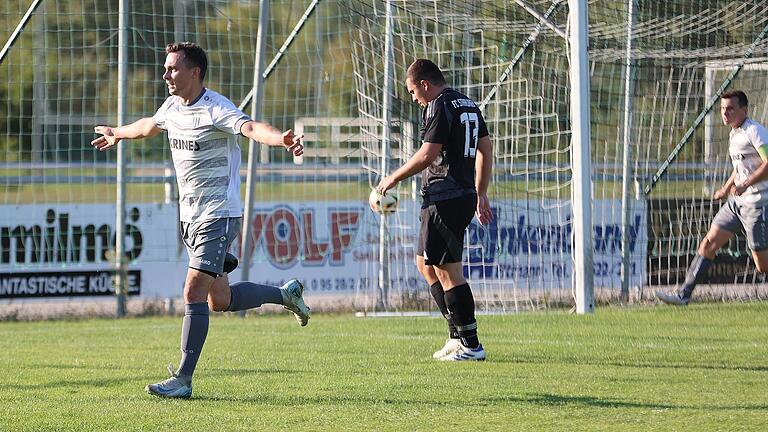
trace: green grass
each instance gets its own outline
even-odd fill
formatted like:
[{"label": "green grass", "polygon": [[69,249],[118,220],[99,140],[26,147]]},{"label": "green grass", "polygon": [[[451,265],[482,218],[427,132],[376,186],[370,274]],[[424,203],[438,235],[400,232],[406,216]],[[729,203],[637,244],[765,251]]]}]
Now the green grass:
[{"label": "green grass", "polygon": [[316,315],[307,328],[299,328],[289,315],[214,316],[194,385],[193,400],[162,400],[143,393],[143,385],[165,378],[164,364],[177,361],[181,318],[142,318],[0,323],[0,430],[215,430],[348,430],[352,431],[463,430],[631,430],[768,431],[768,303],[694,305],[683,309],[667,307],[604,308],[587,317],[555,311],[479,317],[480,333],[490,358],[484,363],[444,363],[431,360],[431,353],[443,343],[443,324],[439,318],[360,319],[345,315]]}]

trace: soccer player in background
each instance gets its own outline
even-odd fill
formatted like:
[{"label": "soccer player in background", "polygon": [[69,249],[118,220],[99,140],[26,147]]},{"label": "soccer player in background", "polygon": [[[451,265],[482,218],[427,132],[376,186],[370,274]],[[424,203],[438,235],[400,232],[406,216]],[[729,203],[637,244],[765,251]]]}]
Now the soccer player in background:
[{"label": "soccer player in background", "polygon": [[731,175],[722,188],[713,193],[714,199],[728,198],[714,218],[708,232],[700,244],[683,283],[676,292],[668,293],[657,291],[656,296],[665,303],[681,306],[689,304],[694,287],[702,279],[715,257],[717,251],[729,241],[737,231],[743,229],[758,272],[768,271],[768,131],[760,124],[748,117],[748,99],[743,91],[731,91],[722,94],[720,110],[723,124],[732,128],[729,134],[729,153],[734,169]]},{"label": "soccer player in background", "polygon": [[266,303],[279,304],[293,312],[301,326],[307,325],[309,310],[303,299],[303,286],[298,280],[291,280],[281,287],[269,286],[246,282],[229,283],[226,272],[233,270],[237,263],[225,265],[227,251],[234,239],[239,236],[242,224],[242,203],[240,197],[240,149],[237,138],[239,134],[271,146],[283,146],[295,155],[303,154],[301,139],[289,130],[283,133],[265,123],[253,121],[224,96],[204,87],[203,83],[208,63],[204,50],[192,42],[170,43],[166,48],[163,79],[170,95],[154,115],[120,127],[96,126],[95,132],[101,135],[90,143],[100,151],[113,147],[122,140],[151,137],[167,131],[178,183],[181,232],[189,257],[189,265],[183,291],[185,306],[181,339],[181,362],[176,372],[169,366],[170,379],[146,386],[146,391],[154,395],[173,398],[189,398],[192,392],[192,377],[208,332],[209,308],[215,311],[240,311],[261,306]]},{"label": "soccer player in background", "polygon": [[443,348],[434,353],[433,358],[450,361],[485,360],[486,354],[478,338],[474,299],[470,287],[463,274],[462,257],[464,233],[474,214],[483,225],[491,221],[492,214],[487,193],[492,167],[492,145],[481,111],[471,99],[448,86],[439,67],[429,60],[418,59],[409,66],[406,75],[406,87],[413,100],[423,108],[421,130],[422,145],[409,161],[379,183],[376,189],[382,195],[401,181],[423,171],[421,192],[423,199],[420,216],[421,223],[416,260],[418,269],[430,286],[430,291],[441,312],[448,322],[449,337]]}]

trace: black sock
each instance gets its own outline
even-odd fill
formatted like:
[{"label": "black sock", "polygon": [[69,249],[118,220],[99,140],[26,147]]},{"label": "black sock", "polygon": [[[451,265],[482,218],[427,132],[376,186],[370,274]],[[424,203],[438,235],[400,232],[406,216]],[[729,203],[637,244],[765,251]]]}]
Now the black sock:
[{"label": "black sock", "polygon": [[183,319],[181,342],[181,347],[182,355],[180,365],[175,374],[190,381],[192,377],[207,335],[209,324],[209,308],[207,302],[185,304],[185,315]]},{"label": "black sock", "polygon": [[678,293],[681,298],[690,299],[690,298],[695,287],[702,279],[712,262],[711,260],[697,253],[692,261],[690,266],[687,272],[685,280]]},{"label": "black sock", "polygon": [[472,293],[468,284],[464,284],[452,288],[445,292],[444,296],[447,307],[455,325],[463,345],[471,348],[475,348],[479,346],[479,342],[477,334],[477,323],[475,319],[474,312],[475,305]]},{"label": "black sock", "polygon": [[430,286],[430,292],[443,316],[447,320],[449,331],[449,337],[452,339],[458,339],[459,335],[455,325],[446,305],[445,297],[445,293],[440,282],[439,281]]}]

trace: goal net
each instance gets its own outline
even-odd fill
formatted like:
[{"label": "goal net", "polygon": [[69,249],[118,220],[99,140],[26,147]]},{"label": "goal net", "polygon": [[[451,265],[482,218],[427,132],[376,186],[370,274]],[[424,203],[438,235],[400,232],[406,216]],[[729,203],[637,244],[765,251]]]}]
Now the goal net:
[{"label": "goal net", "polygon": [[[616,300],[623,280],[635,299],[656,289],[681,282],[691,256],[720,204],[711,201],[712,184],[722,183],[730,173],[726,128],[716,125],[718,100],[714,112],[706,111],[719,89],[743,89],[751,95],[750,114],[760,122],[768,121],[765,110],[766,82],[761,58],[768,47],[766,5],[756,0],[737,4],[723,0],[652,2],[589,1],[589,46],[591,85],[592,203],[571,201],[572,176],[569,111],[568,4],[562,1],[405,1],[392,2],[391,27],[394,43],[393,118],[410,118],[418,129],[418,111],[403,86],[405,68],[417,57],[431,58],[445,70],[450,85],[481,103],[494,143],[495,161],[490,193],[497,220],[486,228],[473,223],[469,229],[464,264],[479,303],[486,309],[505,310],[557,301],[570,302],[573,277],[571,218],[575,206],[590,206],[593,214],[594,272],[597,301]],[[346,2],[356,20],[353,57],[359,108],[362,117],[382,120],[386,2]],[[717,259],[707,283],[753,282],[756,276],[742,237],[737,237]],[[413,247],[414,215],[403,211],[389,226],[392,240],[402,251]],[[361,148],[372,185],[380,178],[382,151],[376,127]],[[403,163],[418,144],[418,135],[415,143],[392,141],[390,168]],[[400,194],[412,195],[415,185],[401,186]],[[728,79],[736,67],[749,62],[734,79]],[[668,169],[659,170],[675,152]],[[628,255],[628,265],[622,266],[622,253]],[[736,291],[752,292],[748,285]],[[696,122],[703,113],[707,122]],[[632,66],[627,77],[627,58]],[[630,116],[624,115],[626,101]]]},{"label": "goal net", "polygon": [[[431,308],[427,290],[413,262],[418,225],[419,177],[400,184],[398,212],[383,219],[367,208],[369,189],[408,159],[419,146],[419,110],[404,89],[405,68],[417,57],[431,58],[445,71],[450,85],[480,103],[494,144],[494,173],[489,192],[496,218],[488,227],[472,223],[465,239],[464,265],[481,311],[508,311],[570,302],[573,286],[572,215],[576,207],[591,209],[595,283],[598,299],[614,300],[624,280],[636,294],[678,282],[719,204],[710,201],[711,190],[728,177],[727,131],[707,109],[721,88],[747,90],[751,116],[768,123],[766,77],[768,8],[762,0],[671,0],[666,2],[588,1],[591,90],[592,199],[588,203],[571,201],[572,163],[567,1],[392,0],[389,28],[384,0],[270,0],[261,118],[281,129],[305,134],[306,154],[298,160],[279,148],[256,148],[255,193],[251,279],[276,285],[296,276],[304,281],[313,307],[397,311]],[[87,297],[112,310],[116,185],[116,152],[96,152],[90,145],[95,124],[117,124],[118,69],[127,72],[127,121],[153,115],[168,94],[161,77],[165,44],[175,40],[194,40],[207,50],[210,64],[205,83],[250,113],[260,2],[219,0],[130,1],[126,13],[127,66],[118,64],[119,2],[45,0],[25,19],[32,0],[11,0],[0,3],[0,42],[12,41],[0,67],[0,306],[22,313],[58,301],[67,311]],[[129,261],[129,306],[142,307],[154,300],[180,296],[187,255],[177,233],[176,181],[166,136],[127,143],[126,255]],[[709,282],[752,288],[757,278],[742,236],[738,236],[719,257]],[[391,95],[383,95],[387,28],[393,44]],[[241,140],[244,196],[249,143]],[[622,253],[626,250],[630,264],[622,271]],[[625,100],[632,114],[625,129]],[[628,57],[632,66],[629,81],[625,73]],[[381,148],[387,130],[388,148]]]}]

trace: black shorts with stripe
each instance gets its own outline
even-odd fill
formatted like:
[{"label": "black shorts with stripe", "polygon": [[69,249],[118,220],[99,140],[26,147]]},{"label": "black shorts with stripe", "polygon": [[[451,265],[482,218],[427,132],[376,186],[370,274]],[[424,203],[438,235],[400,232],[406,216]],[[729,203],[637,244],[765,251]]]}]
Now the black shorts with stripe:
[{"label": "black shorts with stripe", "polygon": [[460,262],[462,258],[464,234],[473,217],[477,204],[477,194],[467,194],[459,197],[441,201],[432,202],[421,209],[420,218],[420,230],[417,254],[424,257],[425,265],[439,265]]}]

